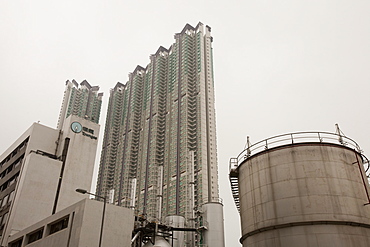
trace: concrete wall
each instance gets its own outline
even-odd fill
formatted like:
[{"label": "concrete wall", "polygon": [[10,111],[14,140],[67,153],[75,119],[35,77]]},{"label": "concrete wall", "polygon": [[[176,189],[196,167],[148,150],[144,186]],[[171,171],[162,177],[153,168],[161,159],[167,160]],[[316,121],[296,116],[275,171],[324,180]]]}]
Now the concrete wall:
[{"label": "concrete wall", "polygon": [[[133,210],[126,208],[119,207],[111,204],[106,204],[106,212],[104,224],[104,229],[103,233],[102,246],[130,246],[131,236],[134,221]],[[97,238],[100,234],[100,229],[102,217],[103,202],[93,201],[88,201],[85,207],[85,212],[81,224],[81,235],[79,236],[80,240],[78,246],[95,246],[98,242],[98,238]],[[93,234],[95,237],[92,237]]]},{"label": "concrete wall", "polygon": [[29,143],[27,147],[28,151],[26,154],[28,154],[28,152],[32,150],[34,151],[39,150],[52,154],[56,154],[57,148],[57,142],[59,134],[60,134],[58,130],[36,123],[34,123],[29,130],[30,130],[30,138]]},{"label": "concrete wall", "polygon": [[[58,202],[57,211],[61,210],[89,196],[83,195],[75,192],[76,188],[81,188],[89,191],[91,187],[93,174],[98,140],[91,137],[90,136],[99,137],[99,133],[100,125],[91,122],[75,116],[71,116],[64,121],[65,126],[63,128],[63,137],[58,152],[60,156],[63,150],[65,138],[70,138],[69,146],[63,175],[61,188]],[[72,132],[70,124],[75,121],[81,123],[82,126],[94,131],[93,134],[86,132],[89,136],[86,135],[84,130],[79,133]]]},{"label": "concrete wall", "polygon": [[365,176],[362,165],[358,166],[356,156],[361,161],[360,156],[352,150],[343,146],[317,143],[319,144],[303,144],[286,146],[264,152],[251,157],[239,166],[239,173],[240,211],[243,237],[241,239],[243,246],[331,246],[370,246],[370,206],[364,206],[368,201],[366,190],[370,191],[367,179],[364,187],[361,176]]},{"label": "concrete wall", "polygon": [[26,227],[37,222],[41,219],[51,215],[55,197],[55,193],[60,172],[61,162],[50,158],[33,153],[32,153],[27,156],[22,169],[20,179],[16,188],[15,198],[10,210],[9,220],[5,226],[7,228],[4,236],[8,236],[9,234],[13,234]]},{"label": "concrete wall", "polygon": [[10,206],[8,219],[4,227],[3,238],[0,240],[2,245],[6,244],[9,235],[19,231],[45,217],[51,214],[55,196],[56,186],[59,176],[61,166],[61,162],[52,158],[35,153],[40,151],[55,155],[57,150],[57,146],[56,142],[58,139],[59,131],[37,123],[33,123],[1,156],[0,161],[6,157],[29,136],[29,140],[25,152],[25,157],[23,161],[19,176],[16,182],[15,191],[15,197]]},{"label": "concrete wall", "polygon": [[30,135],[30,139],[28,143],[26,154],[28,154],[32,150],[39,150],[53,154],[55,154],[56,149],[56,145],[55,141],[58,139],[59,131],[46,126],[42,125],[38,123],[33,123],[14,143],[10,145],[6,151],[0,155],[0,161],[4,159],[19,145]]},{"label": "concrete wall", "polygon": [[[101,221],[103,202],[94,201],[94,200],[85,199],[39,222],[10,237],[10,243],[22,238],[23,242],[22,246],[33,247],[48,247],[52,246],[59,247],[87,247],[98,246],[100,234]],[[129,209],[107,204],[106,209],[102,246],[116,247],[131,246],[130,242],[132,233],[134,220],[133,211]],[[69,217],[68,227],[50,235],[50,224],[66,216]],[[40,228],[44,228],[44,233],[42,238],[32,243],[27,244],[27,236],[31,233]]]}]

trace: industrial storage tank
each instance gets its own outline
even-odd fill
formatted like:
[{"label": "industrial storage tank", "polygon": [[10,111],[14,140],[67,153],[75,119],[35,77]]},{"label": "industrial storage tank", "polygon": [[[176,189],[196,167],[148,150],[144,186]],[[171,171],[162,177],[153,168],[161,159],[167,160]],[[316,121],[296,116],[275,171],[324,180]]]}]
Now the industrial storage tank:
[{"label": "industrial storage tank", "polygon": [[370,246],[370,212],[369,185],[366,175],[368,161],[355,141],[339,134],[323,132],[299,132],[273,137],[249,146],[237,157],[230,160],[230,179],[233,196],[241,218],[242,236],[240,241],[244,247],[281,246],[287,247],[330,246],[342,247],[357,246]]},{"label": "industrial storage tank", "polygon": [[223,205],[222,201],[219,197],[217,202],[208,202],[202,205],[202,222],[199,230],[204,231],[202,236],[204,241],[204,246],[208,246],[217,247],[225,246],[224,234],[223,209]]},{"label": "industrial storage tank", "polygon": [[[166,225],[173,227],[180,228],[184,228],[185,224],[185,219],[183,216],[175,215],[170,215],[172,216],[167,216],[165,220]],[[182,247],[184,244],[184,232],[182,231],[176,231],[173,233],[173,237],[170,241],[172,247]]]},{"label": "industrial storage tank", "polygon": [[171,246],[164,238],[160,236],[156,236],[155,239],[155,244],[153,245],[150,241],[146,243],[143,247],[171,247]]}]

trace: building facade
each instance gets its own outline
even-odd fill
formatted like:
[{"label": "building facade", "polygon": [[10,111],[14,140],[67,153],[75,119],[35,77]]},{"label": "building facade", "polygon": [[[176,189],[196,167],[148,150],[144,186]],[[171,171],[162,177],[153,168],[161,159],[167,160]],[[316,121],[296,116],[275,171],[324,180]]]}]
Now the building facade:
[{"label": "building facade", "polygon": [[60,130],[34,123],[31,127],[0,156],[0,199],[1,203],[0,213],[1,245],[6,246],[8,237],[46,217],[55,213],[86,197],[75,192],[75,188],[91,188],[97,144],[97,138],[99,134],[99,125],[75,116],[71,116],[66,119],[64,127]]},{"label": "building facade", "polygon": [[99,93],[99,86],[92,86],[85,80],[79,84],[73,79],[71,83],[68,79],[66,85],[57,127],[59,129],[62,127],[65,120],[67,118],[71,115],[75,115],[88,120],[94,123],[99,123],[102,100],[103,93]]},{"label": "building facade", "polygon": [[[77,85],[72,85],[68,81],[57,130],[34,122],[0,157],[0,246],[6,246],[10,236],[46,217],[51,215],[87,197],[75,192],[76,188],[90,189],[91,187],[100,126],[97,122],[100,112],[100,104],[98,99],[103,95],[97,93],[97,87],[92,87],[86,82],[81,83],[81,89],[76,89]],[[90,115],[81,117],[82,112]],[[73,109],[85,109],[79,112]],[[90,97],[84,98],[83,93]]]},{"label": "building facade", "polygon": [[[222,208],[219,196],[215,116],[215,106],[211,28],[200,23],[195,28],[187,24],[180,33],[175,34],[175,41],[169,49],[161,47],[150,58],[150,63],[145,67],[137,66],[125,84],[119,83],[111,90],[110,95],[96,193],[101,196],[114,190],[114,201],[117,205],[134,208],[135,214],[143,216],[146,220],[161,222],[172,221],[172,216],[184,218],[184,226],[192,228],[199,226],[201,219],[195,215],[208,203],[216,203]],[[184,237],[188,246],[200,245],[203,240],[201,236]],[[223,234],[219,246],[223,246]],[[223,221],[218,224],[223,227]]]},{"label": "building facade", "polygon": [[[102,208],[102,203],[98,202],[94,200],[84,199],[36,223],[13,235],[9,239],[9,247],[21,247],[29,245],[33,247],[70,247],[93,246],[98,246],[100,239]],[[102,246],[130,246],[132,230],[134,222],[134,218],[132,210],[108,204],[104,213],[105,217],[105,223],[103,227],[103,233],[101,242]]]}]

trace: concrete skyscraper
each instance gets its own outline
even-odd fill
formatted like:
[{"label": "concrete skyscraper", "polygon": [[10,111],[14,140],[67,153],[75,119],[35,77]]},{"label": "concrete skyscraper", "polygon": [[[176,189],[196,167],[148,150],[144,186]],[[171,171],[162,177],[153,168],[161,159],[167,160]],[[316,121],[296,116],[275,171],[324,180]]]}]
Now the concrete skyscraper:
[{"label": "concrete skyscraper", "polygon": [[60,129],[63,125],[64,120],[70,116],[70,115],[74,115],[88,120],[94,123],[99,123],[102,100],[103,93],[99,93],[99,86],[92,86],[85,80],[79,84],[73,79],[71,83],[68,79],[66,82],[66,88],[64,94],[62,105],[59,117],[58,124],[57,128]]},{"label": "concrete skyscraper", "polygon": [[187,24],[180,33],[175,34],[175,41],[169,49],[161,47],[150,58],[150,63],[145,67],[138,66],[130,75],[126,84],[117,83],[110,94],[96,194],[101,195],[114,191],[114,202],[119,205],[133,208],[136,214],[144,217],[149,222],[160,222],[188,228],[205,230],[197,233],[177,234],[178,243],[173,246],[201,246],[206,243],[210,246],[224,246],[223,229],[223,206],[219,197],[215,113],[215,107],[211,28],[200,23],[195,28]]}]

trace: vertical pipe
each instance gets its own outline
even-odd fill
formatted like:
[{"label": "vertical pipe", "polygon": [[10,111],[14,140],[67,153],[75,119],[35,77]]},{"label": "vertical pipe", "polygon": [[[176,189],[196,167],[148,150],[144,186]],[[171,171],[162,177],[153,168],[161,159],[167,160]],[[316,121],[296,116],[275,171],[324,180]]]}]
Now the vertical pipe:
[{"label": "vertical pipe", "polygon": [[157,216],[158,214],[157,218],[161,223],[162,214],[162,210],[163,192],[163,165],[161,165],[160,167],[159,165],[159,170],[160,176],[158,182],[158,188],[159,192],[157,196],[158,197]]},{"label": "vertical pipe", "polygon": [[207,43],[211,46],[210,41],[210,37],[207,35],[208,31],[204,37],[204,44],[203,48],[205,53],[204,56],[205,76],[205,81],[204,85],[205,97],[206,120],[206,130],[207,158],[206,162],[207,164],[207,168],[208,198],[207,202],[211,202],[212,200],[212,183],[211,164],[210,137],[210,122],[209,117],[210,119],[209,98],[210,96],[208,92],[209,87],[208,82],[209,77],[207,71],[208,73],[208,68],[207,64],[210,63],[210,55],[207,51]]},{"label": "vertical pipe", "polygon": [[[195,227],[194,219],[195,217],[194,209],[195,207],[195,201],[194,197],[195,191],[194,193],[195,180],[194,161],[194,151],[190,151],[189,153],[190,159],[190,170],[189,172],[190,180],[189,184],[190,194],[188,199],[190,204],[188,209],[190,213],[186,219],[188,222],[188,227],[193,228]],[[189,245],[190,246],[194,246],[195,242],[194,236],[194,232],[187,232],[186,235],[187,235],[187,239],[186,239]],[[189,222],[189,218],[191,219]]]},{"label": "vertical pipe", "polygon": [[133,76],[131,73],[129,76],[129,81],[126,85],[130,85],[129,92],[129,96],[128,103],[126,111],[127,113],[126,120],[126,124],[124,133],[125,135],[123,149],[121,165],[121,167],[118,194],[118,206],[121,206],[122,194],[122,188],[124,177],[125,165],[126,167],[125,161],[127,149],[129,134],[128,135],[131,109],[131,106],[132,102],[131,102],[133,90]]},{"label": "vertical pipe", "polygon": [[106,193],[105,191],[103,206],[102,219],[100,233],[99,243],[99,247],[103,246],[102,245],[103,231],[104,222],[106,207],[106,201],[107,195],[106,197]]},{"label": "vertical pipe", "polygon": [[133,178],[135,179],[132,179],[131,186],[131,193],[130,202],[130,206],[133,210],[135,207],[135,200],[136,190],[137,182],[137,178]]},{"label": "vertical pipe", "polygon": [[62,158],[62,165],[60,174],[57,188],[56,195],[52,212],[52,214],[55,214],[58,202],[59,196],[60,191],[63,177],[65,167],[66,163],[66,158],[67,156],[70,139],[71,138],[65,138],[64,149],[63,147]]},{"label": "vertical pipe", "polygon": [[150,98],[149,119],[148,133],[146,161],[145,166],[146,164],[145,171],[144,191],[143,206],[143,214],[146,215],[147,207],[148,188],[149,184],[149,166],[151,162],[150,158],[151,146],[151,141],[152,123],[153,105],[154,89],[155,73],[156,65],[156,61],[154,56],[151,56],[153,64],[152,73],[151,87]]},{"label": "vertical pipe", "polygon": [[178,45],[179,43],[178,50],[178,79],[177,77],[178,83],[178,92],[177,98],[178,98],[177,102],[178,106],[177,125],[177,151],[176,172],[176,210],[175,214],[179,216],[180,210],[180,199],[179,201],[180,195],[180,152],[180,147],[181,147],[180,143],[181,133],[180,134],[181,128],[181,92],[182,82],[181,77],[182,71],[181,67],[182,61],[182,37],[180,33],[177,37],[178,37]]}]

